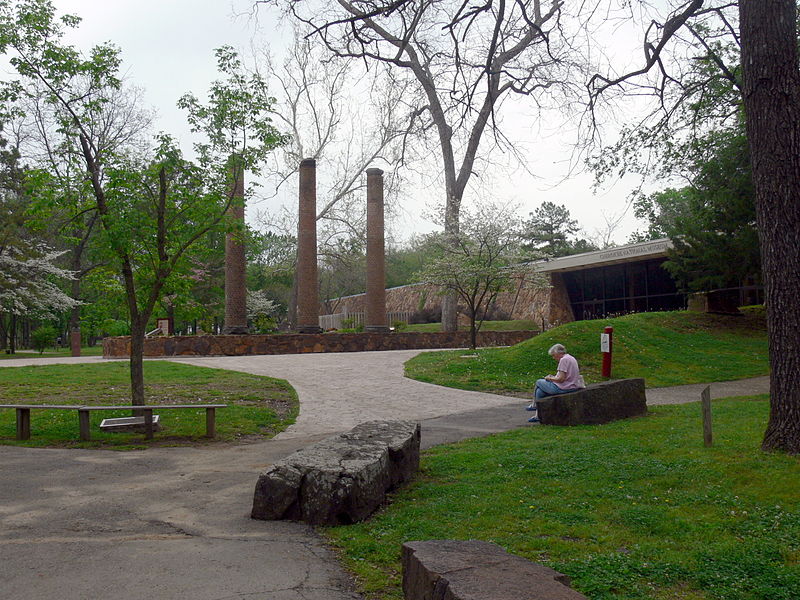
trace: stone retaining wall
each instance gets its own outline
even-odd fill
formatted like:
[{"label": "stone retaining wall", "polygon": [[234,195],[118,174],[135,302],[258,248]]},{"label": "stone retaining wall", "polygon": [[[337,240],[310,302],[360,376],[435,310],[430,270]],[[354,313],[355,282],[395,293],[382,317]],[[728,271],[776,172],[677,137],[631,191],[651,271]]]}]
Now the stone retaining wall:
[{"label": "stone retaining wall", "polygon": [[[469,331],[460,331],[455,333],[435,332],[344,333],[308,334],[258,335],[163,336],[147,338],[144,344],[144,354],[149,357],[162,356],[228,356],[373,351],[416,349],[460,348],[469,346]],[[513,345],[537,335],[536,331],[487,331],[478,333],[477,345],[483,347]],[[130,353],[130,336],[107,338],[103,339],[103,357],[108,358],[128,357]]]},{"label": "stone retaining wall", "polygon": [[[568,322],[574,320],[570,306],[560,275],[556,274],[552,284],[546,287],[522,287],[509,292],[501,292],[493,303],[494,307],[507,315],[511,319],[528,319],[540,324],[544,322],[547,326]],[[426,284],[411,284],[386,290],[386,311],[391,312],[416,312],[425,309],[439,309],[442,299],[438,287]],[[361,312],[365,311],[365,294],[358,294],[326,301],[320,305],[320,314],[347,313]],[[459,304],[459,323],[467,323],[468,319],[464,310],[464,306]]]}]

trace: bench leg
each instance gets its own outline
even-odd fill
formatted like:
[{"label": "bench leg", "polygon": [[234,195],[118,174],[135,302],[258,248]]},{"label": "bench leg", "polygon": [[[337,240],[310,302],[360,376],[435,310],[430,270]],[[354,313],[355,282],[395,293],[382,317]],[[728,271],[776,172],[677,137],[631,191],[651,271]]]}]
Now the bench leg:
[{"label": "bench leg", "polygon": [[26,440],[30,439],[30,409],[24,408],[16,408],[16,415],[17,440]]},{"label": "bench leg", "polygon": [[145,408],[143,412],[144,412],[145,436],[146,439],[153,439],[154,435],[153,420],[153,408]]},{"label": "bench leg", "polygon": [[90,415],[89,411],[78,409],[79,422],[80,436],[81,441],[90,441]]},{"label": "bench leg", "polygon": [[215,438],[215,408],[211,408],[206,408],[206,427],[207,431],[206,436],[210,438]]}]

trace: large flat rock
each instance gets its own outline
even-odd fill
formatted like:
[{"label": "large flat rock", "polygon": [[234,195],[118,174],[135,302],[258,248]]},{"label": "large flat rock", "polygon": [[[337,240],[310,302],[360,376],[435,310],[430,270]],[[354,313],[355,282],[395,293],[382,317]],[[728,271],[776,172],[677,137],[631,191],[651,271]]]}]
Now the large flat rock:
[{"label": "large flat rock", "polygon": [[543,425],[559,425],[566,426],[590,424],[601,424],[631,417],[645,415],[647,412],[644,379],[637,378],[610,381],[594,384],[580,390],[536,400],[538,415]]},{"label": "large flat rock", "polygon": [[360,521],[372,514],[385,500],[386,493],[412,477],[419,467],[420,429],[419,423],[408,421],[373,421],[358,425],[349,432],[331,437],[302,449],[275,463],[259,477],[256,485],[251,516],[256,519],[270,520],[283,519],[302,521],[312,524],[342,524]]},{"label": "large flat rock", "polygon": [[482,541],[431,540],[406,542],[402,547],[403,587],[405,600],[588,600],[584,596],[569,587],[570,581],[567,576],[547,567],[508,553],[496,544]]}]

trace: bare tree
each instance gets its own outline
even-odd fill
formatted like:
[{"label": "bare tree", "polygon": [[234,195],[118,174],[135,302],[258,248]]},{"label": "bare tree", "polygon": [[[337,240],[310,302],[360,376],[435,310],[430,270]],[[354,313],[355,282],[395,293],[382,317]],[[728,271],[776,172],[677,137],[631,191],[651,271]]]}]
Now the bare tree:
[{"label": "bare tree", "polygon": [[[487,128],[492,134],[492,142],[510,149],[496,114],[504,99],[512,94],[531,96],[536,103],[567,96],[579,78],[573,73],[579,65],[566,22],[562,17],[562,0],[525,0],[474,4],[460,0],[427,0],[420,2],[405,0],[338,0],[334,3],[286,2],[286,10],[309,28],[312,33],[334,56],[359,60],[367,64],[389,65],[401,76],[409,77],[414,83],[414,95],[405,99],[415,106],[423,120],[422,132],[437,138],[440,167],[444,182],[445,232],[458,234],[461,205],[468,184],[476,167],[476,159]],[[455,296],[450,296],[444,306],[443,329],[455,330]]]},{"label": "bare tree", "polygon": [[[318,236],[318,251],[324,266],[323,273],[349,273],[346,282],[339,277],[326,277],[322,287],[323,299],[351,292],[359,273],[353,269],[353,247],[362,247],[366,239],[365,170],[372,166],[380,166],[386,173],[386,199],[390,212],[400,183],[396,169],[403,157],[403,144],[416,122],[414,112],[404,104],[403,84],[395,81],[387,68],[368,70],[352,61],[330,56],[328,52],[296,30],[293,43],[282,63],[277,65],[267,57],[268,74],[278,92],[276,119],[291,133],[290,141],[276,152],[275,178],[277,191],[295,181],[301,159],[314,158],[320,165],[318,179],[320,203],[317,210]],[[296,215],[289,209],[280,215],[261,219],[269,227],[290,235],[296,232]]]}]

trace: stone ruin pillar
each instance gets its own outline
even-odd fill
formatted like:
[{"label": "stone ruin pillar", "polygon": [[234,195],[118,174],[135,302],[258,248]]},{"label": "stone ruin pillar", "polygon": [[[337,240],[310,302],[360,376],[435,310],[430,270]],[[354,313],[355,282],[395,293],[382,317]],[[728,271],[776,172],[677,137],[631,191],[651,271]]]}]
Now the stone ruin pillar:
[{"label": "stone ruin pillar", "polygon": [[81,357],[81,331],[79,327],[77,328],[72,328],[70,331],[70,339],[71,357]]},{"label": "stone ruin pillar", "polygon": [[366,280],[366,302],[365,331],[372,332],[385,332],[389,330],[386,317],[385,268],[384,213],[383,171],[376,168],[369,168],[367,172],[367,246],[366,261],[367,265]]},{"label": "stone ruin pillar", "polygon": [[242,238],[244,234],[244,216],[245,212],[244,195],[244,178],[243,167],[240,160],[232,156],[230,162],[232,185],[231,191],[233,199],[227,213],[237,222],[240,227],[238,231],[226,233],[225,252],[225,319],[222,334],[248,334],[247,315],[246,265],[245,248]]},{"label": "stone ruin pillar", "polygon": [[301,161],[299,172],[299,211],[296,276],[297,286],[297,330],[301,333],[321,333],[319,322],[319,290],[317,264],[316,209],[316,163],[314,159],[305,159]]}]

